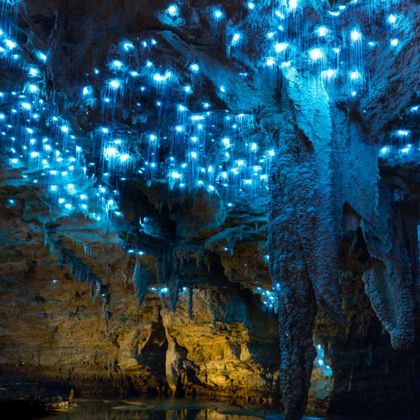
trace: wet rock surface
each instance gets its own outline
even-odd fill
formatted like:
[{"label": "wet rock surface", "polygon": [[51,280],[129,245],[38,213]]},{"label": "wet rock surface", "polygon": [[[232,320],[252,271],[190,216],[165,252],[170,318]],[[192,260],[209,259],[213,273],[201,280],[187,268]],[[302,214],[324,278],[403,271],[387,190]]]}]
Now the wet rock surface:
[{"label": "wet rock surface", "polygon": [[[226,111],[255,118],[252,127],[241,127],[243,137],[261,147],[268,143],[277,149],[270,171],[271,188],[227,208],[224,200],[205,189],[183,193],[162,179],[147,182],[132,175],[123,182],[112,176],[105,185],[118,191],[123,217],[108,225],[81,216],[56,213],[41,186],[22,181],[22,173],[3,164],[0,169],[0,341],[1,397],[46,397],[74,389],[80,397],[138,395],[231,398],[263,404],[282,403],[288,419],[298,419],[303,412],[400,410],[414,407],[418,393],[419,353],[419,167],[414,157],[404,158],[401,151],[396,159],[378,159],[382,138],[402,124],[416,132],[405,111],[416,104],[416,50],[419,35],[407,25],[398,25],[399,46],[396,53],[380,47],[370,55],[357,52],[369,76],[369,94],[349,100],[347,84],[340,81],[333,89],[316,79],[305,61],[285,66],[275,83],[257,63],[271,9],[264,1],[259,15],[236,16],[237,2],[223,4],[223,10],[233,16],[226,29],[255,33],[246,50],[225,49],[223,32],[212,30],[205,16],[211,5],[191,1],[183,25],[174,24],[162,12],[167,4],[132,1],[23,1],[17,20],[19,41],[30,58],[37,49],[49,52],[44,83],[81,139],[86,159],[92,163],[91,175],[101,178],[103,167],[95,133],[100,107],[94,100],[85,108],[78,97],[88,71],[104,62],[123,37],[156,37],[159,46],[150,55],[158,63],[182,70],[186,63],[198,63],[205,79],[196,89],[214,102],[216,115]],[[135,109],[126,97],[113,112],[110,123],[128,142],[133,155],[142,156],[134,130],[148,131],[170,124],[175,110],[157,120],[154,97],[143,100],[141,112]],[[360,3],[336,30],[345,31],[355,15],[364,37],[380,42],[386,9],[373,10]],[[305,1],[298,31],[310,33],[326,11],[326,2]],[[396,10],[416,26],[418,6],[403,0]],[[101,77],[88,80],[96,94],[105,80]],[[6,85],[13,85],[13,76],[1,71]],[[160,151],[161,163],[169,157],[169,149]],[[202,100],[191,99],[192,109]],[[250,78],[237,77],[246,71]]]}]

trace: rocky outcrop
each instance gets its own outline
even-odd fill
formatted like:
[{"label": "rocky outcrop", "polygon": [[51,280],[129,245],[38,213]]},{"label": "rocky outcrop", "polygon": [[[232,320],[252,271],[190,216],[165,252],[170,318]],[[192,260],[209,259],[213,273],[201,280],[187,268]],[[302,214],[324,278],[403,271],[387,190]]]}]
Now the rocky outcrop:
[{"label": "rocky outcrop", "polygon": [[[245,210],[227,218],[229,224],[219,226],[219,232],[202,242],[203,251],[185,257],[177,272],[182,277],[175,312],[170,293],[160,290],[165,286],[155,281],[155,264],[160,254],[145,259],[128,255],[117,246],[119,235],[111,231],[105,235],[83,218],[64,217],[54,221],[54,229],[49,228],[49,241],[45,242],[45,228],[39,220],[48,216],[48,209],[39,201],[39,191],[33,187],[8,187],[1,192],[1,228],[3,243],[1,265],[1,364],[3,393],[39,395],[59,392],[63,394],[73,387],[78,396],[168,395],[231,398],[241,401],[273,403],[278,399],[280,380],[288,393],[282,404],[306,404],[301,398],[307,391],[296,392],[295,369],[300,369],[301,386],[309,389],[308,409],[313,412],[352,410],[355,398],[363,405],[374,410],[378,401],[388,401],[396,406],[409,402],[414,392],[415,371],[407,366],[416,366],[413,351],[393,352],[387,333],[383,331],[364,291],[362,275],[373,262],[357,216],[348,206],[344,214],[346,232],[338,258],[342,272],[338,280],[343,321],[339,329],[326,309],[315,313],[314,294],[310,280],[298,264],[291,277],[279,276],[284,266],[272,265],[273,277],[279,280],[284,295],[279,307],[279,324],[275,314],[268,311],[254,291],[263,285],[268,274],[268,265],[249,260],[258,248],[254,223],[245,229]],[[137,301],[132,276],[136,259],[150,278],[142,304]],[[224,248],[240,213],[242,237],[232,254]],[[290,243],[292,258],[296,244],[278,236],[280,242],[270,241],[276,251]],[[276,214],[273,208],[273,227],[282,226],[286,213]],[[58,243],[72,259],[64,258],[60,269]],[[332,376],[320,368],[320,360],[332,369]],[[82,238],[90,237],[89,247],[79,245]],[[286,338],[294,338],[293,352],[289,350]],[[286,224],[290,233],[296,219],[290,218]],[[206,252],[212,252],[204,266],[201,259]],[[325,356],[320,355],[317,345],[325,348]],[[210,244],[211,251],[205,251],[205,244]],[[87,274],[79,274],[83,265]],[[198,268],[194,255],[201,261]],[[284,278],[294,279],[288,285]]]},{"label": "rocky outcrop", "polygon": [[[79,396],[124,395],[146,394],[151,395],[175,395],[234,397],[240,400],[273,401],[277,394],[279,354],[275,350],[277,341],[277,323],[275,315],[266,311],[257,295],[225,278],[220,260],[210,260],[210,273],[205,269],[200,285],[180,288],[175,312],[168,293],[154,289],[156,282],[149,285],[141,305],[137,302],[131,277],[134,260],[112,242],[118,242],[118,234],[112,232],[102,238],[96,235],[97,230],[82,219],[63,218],[54,222],[54,231],[50,227],[49,240],[44,244],[44,232],[39,220],[48,216],[48,211],[39,200],[38,191],[12,189],[2,190],[2,204],[13,199],[13,207],[2,206],[0,219],[3,244],[1,262],[1,357],[2,381],[8,390],[16,377],[29,381],[51,382],[60,387],[75,387]],[[78,246],[78,241],[84,236],[89,239],[90,249]],[[55,244],[51,253],[50,244]]]},{"label": "rocky outcrop", "polygon": [[[1,150],[0,209],[1,268],[0,365],[8,393],[15,377],[77,388],[80,395],[127,395],[132,394],[235,397],[256,402],[272,402],[280,396],[288,419],[298,419],[306,409],[321,411],[344,409],[410,402],[416,391],[419,286],[418,265],[418,149],[407,141],[410,129],[390,138],[397,144],[392,159],[385,159],[382,138],[398,129],[402,122],[415,131],[415,123],[407,116],[417,112],[414,100],[418,9],[408,1],[389,2],[399,14],[392,29],[385,28],[388,9],[355,2],[337,8],[335,2],[287,2],[278,10],[269,2],[258,2],[256,14],[242,10],[242,5],[223,3],[224,23],[214,23],[213,6],[194,1],[187,5],[174,4],[176,14],[166,10],[167,4],[138,1],[52,1],[22,0],[18,18],[6,20],[15,34],[24,66],[15,72],[9,61],[1,64],[1,76],[8,91],[29,91],[20,79],[43,50],[45,67],[34,88],[50,112],[36,127],[36,136],[51,135],[59,153],[47,155],[52,163],[66,148],[75,147],[80,178],[75,180],[96,204],[89,212],[66,212],[48,192],[51,185],[38,151],[28,161],[41,160],[41,165],[27,168],[12,163],[30,150],[26,144],[16,153],[11,123],[0,133],[11,142]],[[203,149],[202,168],[182,161],[191,150],[187,145],[177,164],[188,169],[190,185],[178,182],[182,175],[174,166],[177,144],[175,121],[186,122],[172,103],[159,112],[162,98],[190,107],[196,118],[204,117],[203,100],[214,103],[207,122],[211,134]],[[162,91],[162,73],[153,75],[153,93],[130,79],[140,77],[139,72],[121,75],[108,61],[119,57],[122,39],[137,39],[140,52],[126,59],[151,79],[150,66],[173,69],[173,88]],[[270,173],[272,182],[246,196],[237,181],[233,192],[225,192],[229,161],[235,153],[228,137],[218,142],[227,126],[252,169],[248,184]],[[104,159],[103,143],[117,144],[124,136],[124,162],[132,158],[140,165],[123,168]],[[73,210],[75,184],[62,182],[70,201],[60,203]],[[18,103],[22,124],[28,122],[31,103]],[[162,148],[145,146],[143,139],[159,133]],[[394,47],[372,50],[385,32]],[[13,113],[15,92],[0,102],[1,107]],[[336,33],[325,36],[318,33],[325,18]],[[25,128],[17,132],[31,146],[38,142]],[[144,178],[153,163],[162,169],[156,177]],[[193,85],[192,63],[200,69],[201,79]],[[269,145],[268,153],[260,159],[251,153]],[[282,33],[287,35],[287,45],[273,43]],[[204,187],[198,169],[213,181]],[[111,78],[117,74],[116,91],[110,95]],[[221,180],[214,179],[215,160]],[[89,98],[79,99],[86,87]],[[0,8],[2,19],[10,8]]]}]

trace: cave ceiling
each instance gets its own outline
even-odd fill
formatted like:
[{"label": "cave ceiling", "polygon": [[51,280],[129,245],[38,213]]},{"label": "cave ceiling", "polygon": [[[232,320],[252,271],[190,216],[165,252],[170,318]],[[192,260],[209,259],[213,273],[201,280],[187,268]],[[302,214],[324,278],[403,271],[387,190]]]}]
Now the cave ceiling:
[{"label": "cave ceiling", "polygon": [[[101,298],[105,317],[111,317],[109,289],[90,264],[90,259],[106,260],[111,252],[124,254],[139,304],[149,291],[167,296],[174,311],[179,295],[191,287],[224,288],[227,280],[260,295],[265,307],[298,324],[310,325],[318,308],[324,308],[333,322],[343,323],[338,280],[340,240],[350,232],[361,231],[370,259],[363,272],[366,295],[395,348],[408,348],[414,339],[415,290],[419,291],[415,255],[419,209],[419,132],[418,23],[420,8],[412,1],[231,1],[66,0],[0,0],[0,65],[1,195],[5,213],[19,215],[40,235],[59,265],[70,266],[76,279],[91,283],[94,296]],[[4,248],[20,245],[5,226],[0,232]],[[290,354],[283,359],[283,369],[293,371],[298,357]],[[280,330],[292,338],[296,331],[280,322]],[[289,405],[293,411],[302,404],[292,394]],[[309,373],[304,373],[300,391],[305,394]],[[287,377],[282,379],[284,390],[293,380]],[[279,346],[286,354],[290,339]],[[314,332],[310,328],[302,334],[310,338]]]}]

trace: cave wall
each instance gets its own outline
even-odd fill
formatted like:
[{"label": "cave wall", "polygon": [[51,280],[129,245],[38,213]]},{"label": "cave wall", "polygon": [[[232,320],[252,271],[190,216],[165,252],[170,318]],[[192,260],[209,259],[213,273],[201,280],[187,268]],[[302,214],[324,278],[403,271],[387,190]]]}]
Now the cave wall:
[{"label": "cave wall", "polygon": [[[42,188],[20,186],[19,175],[2,166],[0,213],[2,244],[1,366],[8,393],[15,376],[75,388],[80,396],[103,395],[165,394],[237,397],[257,402],[272,402],[280,397],[289,418],[298,418],[306,408],[311,411],[334,411],[410,404],[417,391],[418,307],[418,165],[394,165],[379,160],[380,138],[403,118],[400,113],[415,101],[415,46],[418,40],[408,24],[397,28],[402,39],[397,55],[379,47],[365,62],[370,78],[369,95],[353,100],[345,96],[348,86],[338,84],[334,91],[315,79],[306,62],[284,68],[275,79],[259,68],[259,45],[266,20],[248,16],[233,19],[229,24],[256,34],[245,53],[225,49],[223,36],[204,25],[200,3],[192,2],[189,18],[182,27],[171,25],[155,10],[166,7],[161,1],[153,7],[143,2],[126,1],[69,2],[26,0],[18,18],[19,38],[29,55],[36,47],[48,52],[45,86],[56,95],[66,117],[81,136],[87,158],[99,162],[98,150],[92,145],[99,111],[96,103],[84,108],[78,97],[87,70],[108,58],[108,46],[117,43],[122,36],[156,36],[160,43],[155,54],[179,68],[195,59],[205,78],[200,92],[210,92],[219,113],[225,109],[255,117],[255,125],[244,129],[244,138],[275,145],[277,154],[271,169],[272,190],[226,210],[219,198],[205,192],[187,195],[168,189],[167,182],[150,186],[135,177],[119,187],[124,218],[110,227],[80,217],[57,214],[44,202]],[[141,122],[145,131],[156,124],[150,102],[138,114],[123,101],[113,117],[122,133],[127,134]],[[310,33],[324,11],[325,3],[308,1],[304,2],[306,20],[301,21],[303,32]],[[378,38],[382,24],[370,25],[371,14],[360,4],[354,11],[366,37]],[[399,9],[414,22],[419,12],[402,1]],[[238,71],[245,69],[251,73],[249,80],[237,77]],[[130,249],[146,249],[146,255],[132,255]],[[234,14],[236,4],[224,5],[227,12]],[[228,87],[226,96],[217,88],[223,83]],[[97,90],[103,81],[101,75],[94,83]]]},{"label": "cave wall", "polygon": [[[277,404],[281,398],[279,391],[280,369],[287,369],[288,359],[278,349],[278,323],[276,314],[263,305],[259,295],[253,293],[269,272],[261,254],[249,272],[247,266],[256,252],[254,213],[248,230],[244,229],[245,210],[241,212],[241,241],[236,252],[225,251],[227,240],[235,229],[233,221],[220,225],[212,240],[202,238],[201,248],[211,243],[212,256],[205,267],[189,272],[186,260],[179,271],[183,279],[175,312],[169,295],[148,291],[141,304],[137,301],[132,275],[136,258],[120,251],[116,232],[101,233],[83,218],[62,218],[54,221],[54,237],[60,246],[85,263],[101,282],[100,286],[81,280],[67,259],[60,268],[58,252],[45,242],[45,227],[40,221],[48,212],[36,189],[2,188],[0,217],[3,245],[1,259],[1,351],[0,365],[3,396],[66,394],[73,387],[78,397],[164,395],[228,398],[238,402]],[[347,208],[343,217],[348,221],[348,230],[341,242],[339,284],[343,324],[338,327],[326,309],[314,314],[314,331],[308,334],[309,345],[321,345],[325,351],[323,362],[331,366],[334,375],[328,377],[319,365],[319,357],[310,356],[306,366],[310,381],[307,411],[316,413],[354,410],[354,401],[366,409],[377,409],[378,404],[394,408],[410,404],[415,393],[416,368],[415,350],[397,352],[392,348],[388,333],[384,331],[365,293],[362,276],[371,258],[359,226],[351,209]],[[311,293],[302,304],[314,311],[310,283],[305,290],[298,282],[300,292]],[[185,224],[179,207],[174,207],[173,220]],[[90,238],[90,249],[80,247],[80,239],[88,234]],[[206,200],[202,200],[199,210],[206,208]],[[153,262],[149,267],[150,271],[156,270]],[[295,339],[301,340],[300,330]]]},{"label": "cave wall", "polygon": [[[95,230],[83,220],[64,219],[55,224],[55,231],[61,231],[60,246],[85,263],[102,282],[98,293],[96,284],[78,279],[68,259],[59,267],[58,251],[52,254],[50,247],[45,244],[45,233],[40,220],[47,210],[35,191],[17,191],[12,188],[2,192],[3,204],[12,198],[16,203],[12,208],[2,205],[1,214],[2,249],[1,264],[1,371],[6,393],[14,394],[16,380],[34,382],[31,392],[42,394],[44,388],[34,385],[52,383],[47,392],[74,387],[78,396],[191,395],[228,397],[259,402],[270,402],[276,398],[278,378],[278,353],[274,350],[278,339],[276,315],[266,311],[258,296],[252,293],[252,283],[248,289],[226,279],[219,257],[211,263],[217,274],[205,272],[201,286],[192,286],[180,291],[176,311],[172,310],[170,295],[148,293],[140,306],[136,299],[132,277],[134,262],[115,245],[116,235],[111,232],[106,239],[95,236]],[[91,247],[87,251],[76,242],[84,235],[90,235]],[[213,276],[218,276],[218,287],[210,282]],[[76,231],[76,240],[67,232]]]}]

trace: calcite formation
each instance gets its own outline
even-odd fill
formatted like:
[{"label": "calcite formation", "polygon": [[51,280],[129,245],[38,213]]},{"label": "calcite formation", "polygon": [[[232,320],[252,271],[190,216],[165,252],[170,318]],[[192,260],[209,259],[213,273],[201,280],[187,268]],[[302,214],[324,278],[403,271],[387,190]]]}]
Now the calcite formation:
[{"label": "calcite formation", "polygon": [[418,390],[419,220],[418,70],[418,5],[411,1],[336,1],[180,2],[48,0],[1,1],[0,74],[4,88],[0,96],[1,154],[0,181],[0,331],[2,392],[8,397],[41,395],[75,389],[78,396],[167,395],[228,398],[260,404],[282,404],[287,419],[299,419],[305,411],[319,413],[410,406]]}]

